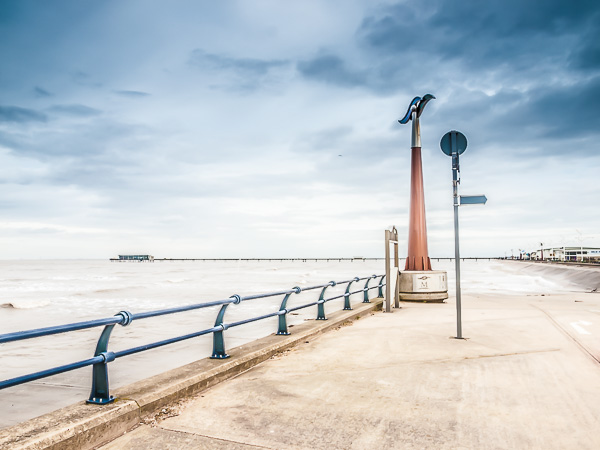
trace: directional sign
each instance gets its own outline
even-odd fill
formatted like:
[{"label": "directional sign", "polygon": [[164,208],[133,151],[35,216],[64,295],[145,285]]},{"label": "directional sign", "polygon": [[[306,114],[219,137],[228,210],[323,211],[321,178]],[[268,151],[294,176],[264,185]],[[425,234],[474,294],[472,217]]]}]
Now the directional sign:
[{"label": "directional sign", "polygon": [[461,155],[466,150],[467,146],[467,140],[464,134],[458,131],[452,130],[454,131],[450,131],[443,136],[440,142],[440,146],[442,150],[446,155],[451,156],[455,154]]},{"label": "directional sign", "polygon": [[484,195],[461,195],[459,196],[460,200],[460,205],[467,204],[485,204],[487,201],[487,197]]}]

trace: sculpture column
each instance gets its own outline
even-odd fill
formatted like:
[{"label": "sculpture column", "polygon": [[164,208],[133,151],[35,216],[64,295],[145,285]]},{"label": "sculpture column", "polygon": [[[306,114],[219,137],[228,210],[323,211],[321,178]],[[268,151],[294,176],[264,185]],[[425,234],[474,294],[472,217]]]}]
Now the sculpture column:
[{"label": "sculpture column", "polygon": [[407,256],[405,266],[405,270],[423,270],[427,271],[432,270],[428,253],[426,219],[425,209],[421,151],[421,146],[411,148],[411,187],[410,204],[409,225],[408,248]]},{"label": "sculpture column", "polygon": [[399,120],[402,125],[412,121],[411,151],[411,181],[410,204],[408,231],[408,248],[405,266],[405,271],[400,274],[400,299],[405,300],[432,302],[439,302],[448,298],[447,287],[447,275],[445,271],[433,271],[428,253],[426,218],[421,150],[420,123],[420,117],[425,105],[435,97],[427,93],[423,98],[416,96],[410,104],[407,112],[403,119]]}]

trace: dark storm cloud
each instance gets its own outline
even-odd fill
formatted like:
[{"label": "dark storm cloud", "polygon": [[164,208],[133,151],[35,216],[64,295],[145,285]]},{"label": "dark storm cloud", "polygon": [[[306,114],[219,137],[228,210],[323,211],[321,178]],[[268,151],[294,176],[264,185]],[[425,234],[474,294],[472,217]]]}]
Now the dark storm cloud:
[{"label": "dark storm cloud", "polygon": [[71,77],[74,83],[81,86],[96,88],[101,88],[103,85],[103,83],[94,80],[94,77],[88,73],[79,70],[71,73]]},{"label": "dark storm cloud", "polygon": [[33,90],[35,96],[39,98],[50,97],[53,95],[53,94],[46,90],[38,86],[35,86]]},{"label": "dark storm cloud", "polygon": [[66,105],[55,105],[50,107],[49,110],[53,113],[69,116],[82,117],[89,117],[98,115],[102,113],[100,110],[83,105],[79,104],[68,104]]},{"label": "dark storm cloud", "polygon": [[46,122],[48,117],[44,114],[34,110],[30,109],[13,106],[0,106],[0,122],[26,123],[27,122]]},{"label": "dark storm cloud", "polygon": [[366,84],[366,76],[364,72],[355,70],[348,68],[346,63],[343,59],[336,55],[329,54],[315,57],[309,60],[298,62],[297,67],[298,71],[306,78],[323,82],[330,84],[338,85],[346,87],[361,86]]},{"label": "dark storm cloud", "polygon": [[215,70],[231,70],[243,76],[265,76],[271,69],[278,68],[288,65],[290,62],[283,60],[265,60],[250,58],[235,58],[227,56],[208,53],[201,49],[196,49],[192,51],[190,59],[190,64],[197,67]]},{"label": "dark storm cloud", "polygon": [[118,91],[114,91],[114,93],[120,96],[126,97],[129,98],[141,98],[150,96],[152,94],[150,94],[146,92],[130,90],[116,90]]},{"label": "dark storm cloud", "polygon": [[[360,52],[357,57],[348,60],[345,53],[322,55],[298,63],[297,70],[305,78],[346,88],[361,87],[379,95],[390,95],[402,91],[421,95],[430,91],[443,96],[435,115],[469,130],[484,142],[495,142],[507,145],[507,152],[516,151],[528,145],[539,149],[538,153],[562,151],[559,140],[596,136],[600,133],[597,125],[600,107],[600,3],[588,0],[571,2],[538,0],[525,2],[518,0],[484,2],[456,0],[448,1],[434,0],[422,2],[405,2],[380,8],[365,18],[356,30],[355,37]],[[589,153],[594,150],[572,146],[570,151]]]},{"label": "dark storm cloud", "polygon": [[[358,36],[369,48],[390,54],[415,53],[437,55],[445,59],[462,59],[468,64],[476,62],[489,64],[503,62],[510,58],[517,58],[509,64],[520,63],[522,59],[530,56],[543,57],[554,54],[563,54],[569,51],[570,38],[576,38],[582,29],[597,27],[596,22],[600,7],[596,1],[583,1],[567,2],[559,0],[537,0],[525,2],[518,0],[480,2],[474,1],[453,0],[398,4],[383,10],[382,14],[366,18],[358,30]],[[558,44],[553,48],[547,47],[550,42]]]},{"label": "dark storm cloud", "polygon": [[505,87],[538,77],[541,84],[550,84],[550,75],[569,73],[569,69],[599,71],[600,65],[600,2],[586,0],[567,2],[559,0],[523,2],[519,0],[481,2],[457,0],[447,1],[433,0],[422,2],[406,2],[384,7],[364,19],[356,31],[355,39],[363,55],[350,61],[341,53],[332,53],[300,62],[297,67],[300,73],[307,78],[344,87],[362,86],[376,93],[390,93],[405,89],[440,86],[454,80],[463,81],[490,78]]},{"label": "dark storm cloud", "polygon": [[528,101],[522,107],[516,121],[522,123],[527,119],[535,121],[539,128],[541,137],[562,138],[582,137],[591,134],[598,134],[598,126],[600,115],[600,75],[588,81],[574,86],[567,86],[547,91],[543,89],[530,91]]},{"label": "dark storm cloud", "polygon": [[[585,32],[582,36],[578,45],[573,49],[569,59],[570,67],[577,70],[599,72],[600,72],[600,25],[596,25],[595,27]],[[596,24],[600,23],[600,18],[598,18]]]},{"label": "dark storm cloud", "polygon": [[201,49],[196,49],[192,51],[189,61],[189,65],[202,70],[205,74],[209,74],[215,78],[216,83],[212,85],[213,88],[237,91],[253,91],[261,87],[267,79],[273,76],[276,70],[282,69],[290,65],[289,61],[277,59],[238,58],[206,52]]},{"label": "dark storm cloud", "polygon": [[[450,94],[450,100],[441,104],[435,115],[451,123],[453,127],[464,128],[481,135],[481,141],[511,144],[507,149],[507,153],[520,151],[524,144],[531,143],[544,153],[556,153],[564,151],[564,141],[576,138],[587,138],[599,135],[598,120],[600,116],[600,75],[589,80],[572,85],[553,87],[539,86],[523,92],[508,88],[502,89],[495,93],[488,95],[482,92],[471,92],[464,90],[457,90]],[[582,153],[596,154],[595,147],[571,145],[569,151],[573,153]]]}]

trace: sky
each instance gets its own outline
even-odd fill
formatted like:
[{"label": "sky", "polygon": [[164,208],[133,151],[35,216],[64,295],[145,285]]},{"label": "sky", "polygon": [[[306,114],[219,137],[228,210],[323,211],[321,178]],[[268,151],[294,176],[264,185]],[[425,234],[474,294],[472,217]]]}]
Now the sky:
[{"label": "sky", "polygon": [[509,256],[544,246],[581,245],[600,247],[600,3],[596,0],[437,0],[409,1],[344,0],[288,2],[279,1],[25,0],[0,0],[0,259],[73,258],[108,258],[133,253],[176,258],[383,257],[385,229],[395,225],[399,232],[401,257],[406,252],[410,179],[410,125],[398,124],[413,96],[435,95],[421,116],[424,178],[430,258],[454,256],[451,159],[440,151],[439,140],[449,130],[459,130],[468,138],[468,148],[461,158],[461,195],[487,195],[487,204],[460,207],[461,256]]}]

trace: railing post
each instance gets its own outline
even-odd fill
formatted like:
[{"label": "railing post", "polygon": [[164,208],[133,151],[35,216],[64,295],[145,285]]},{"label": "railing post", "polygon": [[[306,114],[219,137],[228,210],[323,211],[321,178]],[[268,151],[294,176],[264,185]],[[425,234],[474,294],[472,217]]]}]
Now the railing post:
[{"label": "railing post", "polygon": [[324,306],[325,301],[324,298],[324,294],[327,288],[331,286],[335,286],[337,282],[333,281],[330,281],[327,286],[324,287],[321,292],[318,302],[318,315],[316,319],[317,320],[327,320],[325,313]]},{"label": "railing post", "polygon": [[[277,335],[290,335],[287,327],[287,323],[286,316],[288,312],[286,308],[286,305],[291,293],[285,294],[285,296],[281,304],[279,312],[279,324],[278,328]],[[298,294],[302,291],[300,287],[294,287],[292,289],[294,293]]]},{"label": "railing post", "polygon": [[[231,357],[225,352],[225,347],[223,333],[228,327],[223,323],[225,312],[230,303],[227,303],[222,305],[215,322],[215,327],[221,327],[221,330],[213,332],[213,351],[210,359],[225,359]],[[230,297],[230,298],[235,300],[231,303],[238,304],[241,302],[241,297],[237,294]]]},{"label": "railing post", "polygon": [[372,275],[372,276],[368,278],[363,289],[364,293],[363,294],[363,303],[370,303],[368,291],[369,289],[368,290],[369,283],[371,279],[376,278],[376,275]]},{"label": "railing post", "polygon": [[344,310],[352,310],[350,303],[350,288],[353,282],[358,281],[359,281],[359,277],[355,277],[353,280],[348,283],[344,296]]},{"label": "railing post", "polygon": [[[108,363],[114,361],[115,357],[114,352],[107,352],[108,343],[110,336],[115,324],[105,326],[97,343],[94,356],[103,356],[103,361],[93,365],[92,386],[90,396],[86,403],[97,404],[103,405],[111,403],[115,401],[115,397],[111,396],[109,390]],[[115,315],[123,318],[120,323],[123,327],[130,324],[132,320],[132,314],[126,311],[122,311]]]},{"label": "railing post", "polygon": [[385,277],[385,275],[382,275],[379,281],[378,288],[378,296],[379,298],[383,298],[384,297],[383,290],[383,280]]}]

